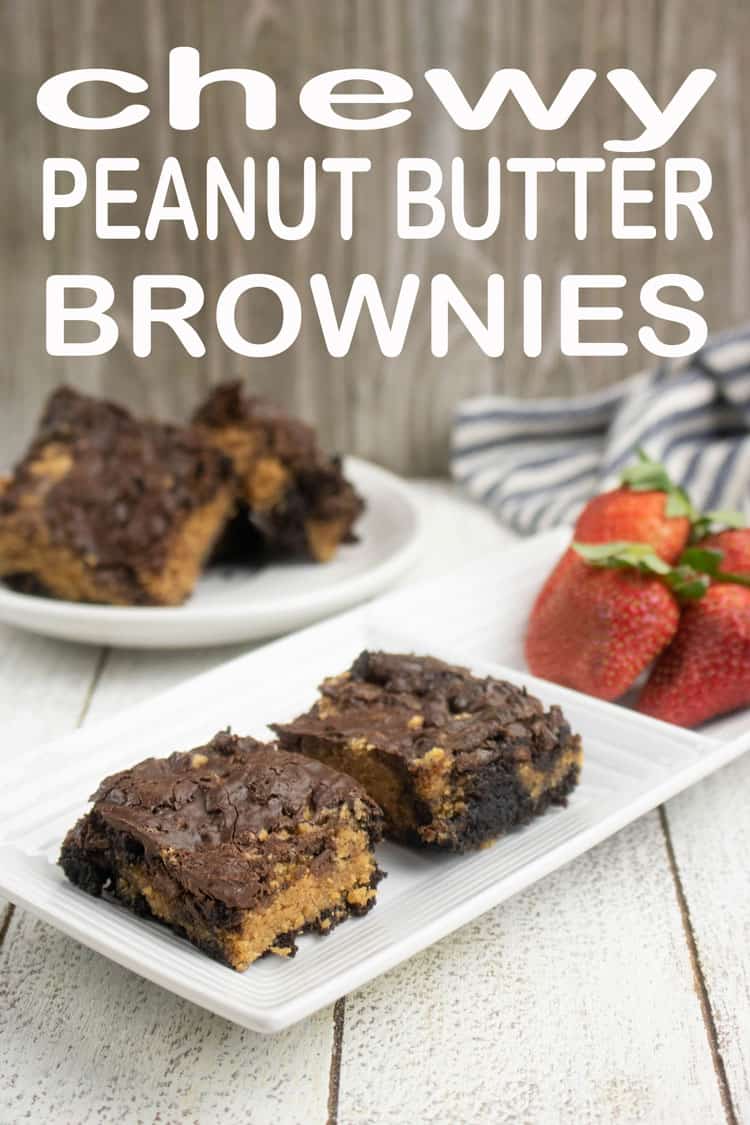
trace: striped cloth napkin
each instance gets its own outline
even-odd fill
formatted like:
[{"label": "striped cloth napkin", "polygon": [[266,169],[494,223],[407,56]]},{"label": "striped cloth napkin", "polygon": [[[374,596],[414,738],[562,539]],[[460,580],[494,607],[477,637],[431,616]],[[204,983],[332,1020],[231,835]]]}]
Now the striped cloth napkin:
[{"label": "striped cloth napkin", "polygon": [[451,442],[451,475],[476,499],[488,505],[503,522],[521,534],[531,534],[574,519],[590,495],[614,486],[639,447],[664,464],[673,479],[687,489],[699,510],[735,508],[750,516],[750,327],[715,337],[691,359],[632,377],[613,386],[573,398],[518,399],[493,395],[470,399],[457,406]]}]

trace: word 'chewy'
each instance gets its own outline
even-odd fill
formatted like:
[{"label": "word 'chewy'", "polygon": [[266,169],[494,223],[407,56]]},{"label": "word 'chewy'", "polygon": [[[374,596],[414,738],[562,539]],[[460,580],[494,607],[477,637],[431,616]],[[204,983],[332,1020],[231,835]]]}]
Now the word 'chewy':
[{"label": "word 'chewy'", "polygon": [[[548,106],[525,71],[513,68],[496,70],[473,105],[449,70],[438,68],[425,71],[424,80],[457,127],[471,132],[490,127],[509,94],[513,96],[532,127],[542,130],[557,130],[564,126],[599,77],[596,71],[581,67],[571,71]],[[409,120],[413,112],[406,107],[415,95],[411,84],[396,73],[372,68],[345,68],[321,73],[306,81],[299,93],[299,108],[312,122],[333,129],[364,131],[393,128]],[[170,128],[180,132],[199,128],[201,96],[206,87],[227,82],[239,85],[245,92],[245,123],[248,129],[267,131],[277,125],[277,94],[275,81],[266,73],[246,68],[229,68],[201,73],[199,50],[184,45],[170,50],[168,65],[168,108]],[[602,146],[611,152],[646,152],[666,144],[715,80],[716,72],[702,67],[690,72],[665,108],[661,109],[636,74],[628,68],[610,70],[605,77],[643,126],[642,132],[632,140],[607,139]],[[131,95],[143,95],[150,89],[146,80],[133,72],[106,68],[86,68],[57,73],[41,85],[36,101],[41,115],[61,127],[89,130],[111,130],[135,126],[147,119],[152,111],[143,101],[132,100],[116,113],[105,115],[83,114],[73,109],[68,101],[75,90],[89,83],[105,83]],[[367,84],[367,92],[340,89],[354,83]],[[361,116],[363,106],[376,111],[369,116]],[[347,105],[356,111],[348,114]]]}]

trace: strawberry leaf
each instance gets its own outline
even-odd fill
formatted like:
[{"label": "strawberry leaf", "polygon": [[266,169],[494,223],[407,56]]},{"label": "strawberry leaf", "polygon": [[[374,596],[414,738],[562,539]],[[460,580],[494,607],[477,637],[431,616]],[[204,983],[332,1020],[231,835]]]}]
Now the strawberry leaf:
[{"label": "strawberry leaf", "polygon": [[680,565],[685,565],[710,576],[714,577],[719,573],[724,555],[723,551],[714,549],[695,547],[691,547],[684,551],[679,561]]},{"label": "strawberry leaf", "polygon": [[586,561],[591,565],[610,569],[627,567],[662,576],[666,576],[671,570],[670,566],[658,556],[650,544],[624,541],[614,541],[603,544],[588,544],[573,542],[573,549]]},{"label": "strawberry leaf", "polygon": [[[609,543],[592,545],[573,542],[573,548],[590,566],[609,569],[632,569],[639,573],[659,579],[681,600],[697,600],[705,594],[711,583],[711,574],[704,571],[697,565],[691,565],[690,551],[686,551],[677,567],[672,567],[656,554],[650,544],[624,541],[614,541]],[[706,550],[702,551],[694,549],[696,563],[703,563],[717,572],[723,553]]]},{"label": "strawberry leaf", "polygon": [[746,525],[745,517],[741,512],[730,509],[723,509],[704,512],[698,519],[694,520],[691,539],[695,542],[720,529],[730,529],[734,530],[743,529]]},{"label": "strawberry leaf", "polygon": [[676,596],[682,600],[696,600],[702,598],[710,586],[710,577],[705,574],[699,574],[689,566],[681,565],[671,570],[666,579],[667,584]]},{"label": "strawberry leaf", "polygon": [[746,520],[742,512],[732,509],[720,509],[706,512],[703,517],[711,520],[714,524],[723,526],[726,529],[742,529],[746,527]]},{"label": "strawberry leaf", "polygon": [[690,547],[684,551],[680,559],[677,570],[683,567],[699,572],[718,583],[727,583],[750,587],[750,575],[726,572],[721,569],[721,564],[724,558],[724,552],[717,549]]},{"label": "strawberry leaf", "polygon": [[685,517],[693,521],[697,514],[686,492],[680,487],[675,486],[667,494],[667,498],[665,508],[665,515],[669,518],[674,518]]},{"label": "strawberry leaf", "polygon": [[621,475],[621,481],[635,491],[659,491],[670,492],[674,486],[664,466],[650,458],[643,449],[639,448],[637,452],[638,460],[626,468]]},{"label": "strawberry leaf", "polygon": [[686,492],[672,480],[664,466],[650,458],[644,450],[640,448],[637,451],[638,460],[624,470],[620,481],[634,491],[661,491],[666,494],[665,515],[669,518],[687,518],[693,521],[698,520],[698,514]]}]

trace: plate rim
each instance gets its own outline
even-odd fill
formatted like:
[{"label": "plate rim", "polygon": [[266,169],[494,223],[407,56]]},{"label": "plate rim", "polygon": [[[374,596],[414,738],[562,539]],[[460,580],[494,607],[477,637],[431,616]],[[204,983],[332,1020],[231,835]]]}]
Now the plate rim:
[{"label": "plate rim", "polygon": [[[89,629],[115,629],[127,622],[128,631],[141,625],[151,629],[164,628],[164,639],[147,647],[179,645],[187,647],[195,641],[179,639],[179,633],[193,626],[204,629],[216,623],[217,631],[230,623],[244,622],[250,631],[244,639],[270,639],[287,631],[283,618],[309,612],[313,614],[301,628],[332,614],[349,609],[384,591],[416,562],[423,548],[425,537],[425,513],[411,484],[392,471],[366,459],[346,456],[345,465],[350,473],[382,483],[403,504],[411,524],[407,538],[388,555],[371,567],[348,577],[313,595],[306,592],[249,605],[227,603],[213,606],[193,605],[189,601],[179,606],[117,606],[89,604],[19,593],[0,584],[0,622],[23,630],[75,641],[81,640],[74,633]],[[129,633],[121,640],[85,641],[81,643],[106,644],[111,647],[141,647]],[[283,619],[279,632],[274,631],[273,618]],[[215,644],[234,643],[220,638]],[[201,643],[212,644],[211,639],[203,638]]]},{"label": "plate rim", "polygon": [[[400,934],[369,956],[332,972],[302,992],[272,1005],[230,994],[212,992],[206,984],[161,968],[157,952],[148,959],[128,948],[127,930],[114,941],[96,930],[87,930],[85,919],[56,908],[45,891],[35,892],[32,879],[24,884],[23,860],[0,866],[0,889],[49,924],[131,971],[208,1010],[261,1033],[276,1033],[395,966],[588,850],[629,823],[750,749],[750,731],[728,739],[717,739],[638,715],[639,724],[685,739],[701,751],[612,808],[605,806],[600,817],[571,836],[554,844],[511,873],[446,908],[441,914]],[[394,603],[456,579],[501,553],[510,571],[509,553],[521,560],[536,539],[553,539],[549,532],[511,547],[505,546],[446,574],[385,595],[368,605],[358,607],[220,664],[185,681],[132,708],[35,746],[30,753],[61,750],[71,741],[93,740],[109,727],[114,735],[122,723],[138,722],[171,696],[197,682],[223,675],[231,666],[263,657],[265,649],[290,647],[328,633],[376,624],[370,619],[384,603]],[[600,712],[622,712],[620,705],[591,699],[582,693],[550,685]],[[0,846],[0,853],[12,852],[17,858],[29,854],[6,840]],[[525,669],[507,666],[517,679],[535,680]],[[491,664],[501,673],[503,665],[476,655],[476,665]],[[11,780],[11,792],[23,783]],[[49,894],[55,894],[55,884],[49,881]]]},{"label": "plate rim", "polygon": [[[0,873],[0,889],[15,903],[93,951],[182,998],[250,1030],[267,1035],[279,1033],[399,965],[528,887],[563,867],[653,809],[746,752],[749,746],[738,746],[743,737],[717,747],[627,803],[612,810],[595,823],[581,830],[573,839],[560,842],[512,874],[447,909],[442,915],[411,929],[379,951],[337,973],[328,976],[302,994],[267,1007],[212,992],[207,986],[196,984],[188,977],[164,979],[156,957],[145,962],[127,949],[127,934],[123,934],[117,949],[69,915],[58,913],[26,894],[16,881]],[[1,844],[0,855],[7,850],[18,851],[8,844]],[[77,888],[70,888],[79,896],[85,894]]]}]

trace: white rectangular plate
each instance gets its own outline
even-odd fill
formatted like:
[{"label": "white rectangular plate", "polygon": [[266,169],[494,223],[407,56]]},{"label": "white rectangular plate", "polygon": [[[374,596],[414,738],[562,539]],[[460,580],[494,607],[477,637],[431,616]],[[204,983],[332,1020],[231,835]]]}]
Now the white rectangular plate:
[{"label": "white rectangular plate", "polygon": [[[450,576],[388,597],[255,651],[102,724],[15,757],[5,765],[0,806],[0,890],[64,932],[145,977],[233,1021],[262,1032],[276,1032],[375,977],[585,851],[643,813],[740,754],[749,747],[748,712],[694,734],[532,678],[523,668],[522,631],[534,594],[570,535],[563,529],[502,550]],[[376,908],[365,918],[346,922],[327,937],[304,936],[294,961],[266,957],[241,975],[215,963],[159,925],[135,918],[118,905],[89,897],[66,882],[55,861],[64,832],[87,807],[87,797],[103,776],[145,758],[199,745],[225,726],[259,737],[267,736],[266,723],[289,719],[310,705],[321,678],[343,669],[365,647],[429,653],[471,665],[472,670],[524,683],[547,703],[559,702],[585,742],[583,779],[566,809],[556,809],[476,854],[456,857],[383,844],[378,856],[389,877],[381,885]]]}]

